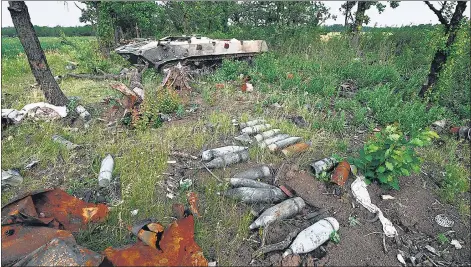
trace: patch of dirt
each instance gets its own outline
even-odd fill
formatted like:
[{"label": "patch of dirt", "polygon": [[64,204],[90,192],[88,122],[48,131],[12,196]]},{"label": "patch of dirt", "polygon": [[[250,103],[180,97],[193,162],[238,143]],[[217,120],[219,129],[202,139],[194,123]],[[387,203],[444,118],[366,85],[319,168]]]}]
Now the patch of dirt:
[{"label": "patch of dirt", "polygon": [[[459,215],[454,207],[440,203],[432,189],[426,186],[427,182],[420,177],[415,176],[401,180],[401,191],[386,190],[375,184],[368,185],[368,189],[372,202],[382,210],[385,216],[392,221],[399,233],[399,243],[393,238],[385,237],[386,253],[383,247],[383,236],[382,226],[379,221],[373,222],[365,221],[375,216],[356,202],[351,193],[350,186],[354,180],[351,176],[342,190],[342,196],[336,196],[333,192],[336,186],[319,181],[305,171],[299,170],[295,166],[284,175],[280,181],[294,189],[308,204],[320,209],[325,209],[328,216],[333,216],[339,221],[340,227],[339,233],[341,238],[340,244],[336,245],[331,242],[327,244],[328,265],[335,266],[353,266],[357,265],[384,266],[401,266],[396,257],[400,250],[404,252],[406,256],[413,256],[420,252],[424,252],[435,262],[441,261],[452,264],[469,264],[470,251],[465,247],[470,245],[469,222],[461,222]],[[463,249],[457,251],[453,246],[447,245],[440,246],[435,239],[437,235],[451,230],[455,232],[448,235],[450,240],[454,238],[462,241]],[[439,214],[444,214],[456,222],[452,228],[444,228],[435,224],[434,217]],[[425,249],[425,245],[429,245],[442,252],[441,257],[435,256]],[[381,194],[391,194],[397,199],[391,200],[381,200]],[[361,224],[351,227],[349,217],[355,217]],[[427,257],[422,257],[421,261],[426,261]]]}]

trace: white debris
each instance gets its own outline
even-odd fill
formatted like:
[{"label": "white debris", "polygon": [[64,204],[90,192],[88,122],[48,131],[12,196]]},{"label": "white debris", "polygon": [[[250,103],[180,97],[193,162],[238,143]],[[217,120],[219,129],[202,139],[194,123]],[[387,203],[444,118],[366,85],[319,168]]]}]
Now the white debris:
[{"label": "white debris", "polygon": [[33,160],[31,163],[27,164],[24,168],[27,170],[32,168],[40,162],[39,160]]},{"label": "white debris", "polygon": [[253,85],[250,83],[246,83],[246,92],[253,92]]},{"label": "white debris", "polygon": [[13,109],[2,109],[1,114],[2,118],[10,119],[14,123],[18,123],[26,116],[34,117],[44,119],[56,119],[62,117],[67,117],[67,108],[64,106],[55,106],[47,103],[41,102],[37,103],[32,103],[24,106],[20,111]]},{"label": "white debris", "polygon": [[83,106],[79,105],[78,105],[75,110],[76,110],[76,111],[83,120],[86,121],[90,120],[91,116],[90,114]]},{"label": "white debris", "polygon": [[397,258],[400,263],[406,266],[406,263],[402,255],[401,254],[397,254]]},{"label": "white debris", "polygon": [[208,262],[208,267],[216,267],[217,266],[217,262],[215,261],[211,262]]},{"label": "white debris", "polygon": [[167,198],[172,199],[176,196],[172,193],[167,193],[166,196]]},{"label": "white debris", "polygon": [[132,216],[136,216],[137,215],[139,210],[137,209],[133,210],[132,209],[131,214]]},{"label": "white debris", "polygon": [[385,200],[394,200],[395,198],[393,196],[389,195],[382,195],[382,199]]},{"label": "white debris", "polygon": [[6,171],[2,170],[1,179],[1,185],[2,187],[7,185],[10,186],[14,187],[18,186],[23,182],[23,178],[17,171],[13,170],[8,170]]},{"label": "white debris", "polygon": [[378,217],[382,224],[384,233],[389,237],[393,237],[398,235],[397,231],[391,222],[391,221],[384,217],[382,212],[376,205],[372,204],[369,194],[367,190],[367,186],[362,175],[358,175],[355,181],[351,185],[351,189],[354,196],[357,201],[372,213],[377,213]]},{"label": "white debris", "polygon": [[455,248],[459,250],[460,249],[462,249],[462,246],[458,240],[454,239],[450,242],[450,244],[455,246]]},{"label": "white debris", "polygon": [[433,254],[434,254],[438,256],[440,256],[440,255],[436,250],[436,249],[428,245],[426,245],[425,248],[430,252]]},{"label": "white debris", "polygon": [[441,226],[447,228],[452,227],[454,225],[454,221],[450,220],[445,214],[440,214],[435,217],[435,219],[436,223]]},{"label": "white debris", "polygon": [[99,186],[102,187],[108,187],[110,184],[112,177],[112,173],[114,166],[114,160],[113,158],[109,153],[102,161],[98,178]]},{"label": "white debris", "polygon": [[437,121],[433,123],[432,124],[432,125],[440,128],[444,128],[446,125],[446,120],[444,119],[442,120]]},{"label": "white debris", "polygon": [[174,164],[178,163],[174,160],[170,160],[166,162],[169,164]]}]

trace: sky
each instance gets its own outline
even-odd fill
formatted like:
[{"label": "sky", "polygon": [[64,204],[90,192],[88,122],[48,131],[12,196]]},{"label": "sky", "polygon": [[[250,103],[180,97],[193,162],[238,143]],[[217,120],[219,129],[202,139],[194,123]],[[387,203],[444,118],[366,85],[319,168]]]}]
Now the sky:
[{"label": "sky", "polygon": [[[430,23],[435,24],[439,22],[435,14],[421,1],[402,1],[396,9],[388,8],[380,15],[375,8],[368,9],[367,14],[371,19],[369,26],[400,26],[407,25],[426,24]],[[63,1],[27,1],[27,4],[31,18],[32,24],[42,26],[76,26],[85,24],[79,22],[81,11],[76,7],[72,1],[66,3]],[[329,7],[332,14],[338,16],[336,21],[331,19],[325,22],[326,25],[337,24],[343,24],[343,17],[339,9],[341,5],[344,1],[325,1],[325,4]],[[7,9],[8,5],[8,1],[2,1],[1,12],[2,27],[13,26],[9,12]],[[468,17],[470,13],[469,4],[465,13]],[[79,6],[83,7],[84,3],[76,2]],[[384,0],[383,3],[387,4]]]}]

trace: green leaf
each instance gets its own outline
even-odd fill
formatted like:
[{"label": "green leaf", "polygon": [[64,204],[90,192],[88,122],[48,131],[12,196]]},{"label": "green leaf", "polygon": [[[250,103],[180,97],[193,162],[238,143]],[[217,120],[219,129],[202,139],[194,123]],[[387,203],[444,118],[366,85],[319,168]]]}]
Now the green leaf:
[{"label": "green leaf", "polygon": [[369,162],[371,162],[373,158],[371,155],[367,155],[366,157],[365,155],[365,159]]},{"label": "green leaf", "polygon": [[387,169],[392,171],[394,169],[393,165],[389,162],[385,162],[385,165]]},{"label": "green leaf", "polygon": [[384,173],[385,169],[386,170],[384,166],[379,166],[377,170],[377,172],[382,173]]},{"label": "green leaf", "polygon": [[392,134],[388,136],[388,138],[394,141],[397,141],[400,137],[400,135],[398,134]]},{"label": "green leaf", "polygon": [[390,186],[397,190],[401,189],[399,187],[398,180],[399,179],[395,178],[389,183]]},{"label": "green leaf", "polygon": [[401,171],[403,175],[408,176],[410,175],[410,173],[407,169],[401,168]]},{"label": "green leaf", "polygon": [[378,180],[382,183],[388,183],[388,176],[383,174],[379,174],[378,176]]},{"label": "green leaf", "polygon": [[374,172],[370,170],[367,170],[365,173],[365,177],[369,177],[374,178]]}]

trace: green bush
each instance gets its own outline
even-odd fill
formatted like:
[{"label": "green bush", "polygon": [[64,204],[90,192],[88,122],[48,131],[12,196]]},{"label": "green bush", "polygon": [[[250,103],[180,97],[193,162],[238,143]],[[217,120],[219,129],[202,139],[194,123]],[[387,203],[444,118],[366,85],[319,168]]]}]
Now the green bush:
[{"label": "green bush", "polygon": [[364,146],[359,152],[359,158],[350,158],[349,162],[357,167],[364,174],[367,181],[378,180],[381,184],[385,184],[397,190],[399,189],[399,182],[398,178],[402,176],[410,176],[412,172],[416,172],[420,171],[421,160],[413,149],[416,147],[422,147],[431,143],[431,139],[439,137],[434,131],[423,131],[408,141],[401,131],[395,126],[390,125],[380,132],[375,134]]}]

